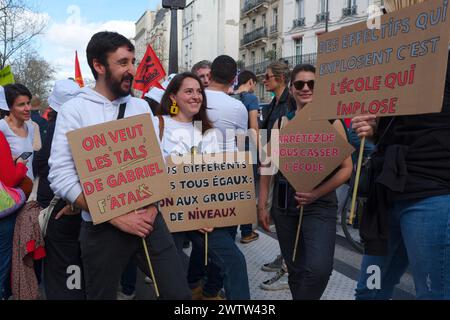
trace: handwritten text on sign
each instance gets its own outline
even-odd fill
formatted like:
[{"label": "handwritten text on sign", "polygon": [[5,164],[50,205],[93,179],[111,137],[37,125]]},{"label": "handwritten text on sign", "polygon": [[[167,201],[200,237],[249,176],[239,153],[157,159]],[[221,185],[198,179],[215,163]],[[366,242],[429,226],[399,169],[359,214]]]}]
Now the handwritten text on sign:
[{"label": "handwritten text on sign", "polygon": [[368,30],[366,21],[319,36],[318,50],[318,76],[315,94],[315,104],[321,106],[312,111],[312,119],[326,119],[347,118],[362,114],[375,114],[379,116],[389,116],[441,112],[450,33],[450,20],[447,14],[448,0],[431,0],[422,4],[410,7],[381,17],[381,28]]},{"label": "handwritten text on sign", "polygon": [[203,155],[203,163],[196,163],[189,164],[187,160],[177,166],[171,157],[166,158],[171,188],[171,197],[167,198],[160,202],[160,207],[167,224],[171,232],[176,232],[198,230],[202,228],[213,228],[247,224],[256,222],[256,204],[253,171],[252,166],[247,164],[244,157],[237,156],[230,158],[238,160],[230,162],[215,162],[214,159],[225,159],[225,154],[217,155]]},{"label": "handwritten text on sign", "polygon": [[327,120],[321,121],[309,121],[311,109],[315,106],[308,105],[291,120],[288,125],[280,130],[279,139],[279,149],[273,150],[279,157],[279,169],[297,192],[310,192],[337,168],[341,165],[344,160],[351,155],[354,150],[352,146],[348,144],[345,137],[341,136],[338,132]]},{"label": "handwritten text on sign", "polygon": [[81,129],[68,133],[68,137],[81,183],[93,220],[96,224],[111,220],[116,217],[159,201],[169,193],[169,187],[163,160],[150,115],[141,115]]}]

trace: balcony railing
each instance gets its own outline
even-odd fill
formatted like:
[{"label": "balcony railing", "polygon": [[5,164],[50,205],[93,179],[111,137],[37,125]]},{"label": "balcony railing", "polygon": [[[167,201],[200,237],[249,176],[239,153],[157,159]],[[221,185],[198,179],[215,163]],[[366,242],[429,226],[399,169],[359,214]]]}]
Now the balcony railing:
[{"label": "balcony railing", "polygon": [[243,39],[241,41],[241,46],[243,46],[256,41],[263,38],[267,38],[267,28],[263,27],[256,29],[253,31],[244,35]]},{"label": "balcony railing", "polygon": [[268,4],[268,0],[246,0],[241,11],[244,14],[264,4],[264,3]]},{"label": "balcony railing", "polygon": [[301,64],[310,64],[315,66],[317,62],[317,53],[311,53],[307,54],[303,54],[287,57],[282,58],[281,60],[288,64],[291,69],[293,69],[296,65]]},{"label": "balcony railing", "polygon": [[[305,64],[305,63],[309,64],[316,65],[317,61],[317,53],[311,53],[309,54],[303,54],[294,56],[286,57],[279,59],[279,60],[288,64],[292,70],[296,65],[301,64]],[[245,70],[249,70],[258,75],[263,75],[266,71],[266,70],[270,63],[278,59],[270,60],[269,59],[262,62],[256,64],[248,65],[250,66],[245,66]]]},{"label": "balcony railing", "polygon": [[256,75],[261,75],[265,73],[267,69],[267,68],[272,61],[273,60],[266,60],[264,61],[256,64],[250,65],[245,67],[245,69],[251,71]]},{"label": "balcony railing", "polygon": [[271,34],[277,32],[278,32],[278,25],[272,25],[270,28],[270,32]]},{"label": "balcony railing", "polygon": [[329,12],[322,12],[316,15],[316,22],[318,23],[325,22],[328,16],[329,16]]},{"label": "balcony railing", "polygon": [[295,19],[293,22],[293,28],[301,27],[305,26],[305,17],[301,17],[303,18]]},{"label": "balcony railing", "polygon": [[348,7],[342,9],[343,13],[343,15],[344,17],[349,16],[356,15],[357,13],[357,7],[355,4],[354,6]]}]

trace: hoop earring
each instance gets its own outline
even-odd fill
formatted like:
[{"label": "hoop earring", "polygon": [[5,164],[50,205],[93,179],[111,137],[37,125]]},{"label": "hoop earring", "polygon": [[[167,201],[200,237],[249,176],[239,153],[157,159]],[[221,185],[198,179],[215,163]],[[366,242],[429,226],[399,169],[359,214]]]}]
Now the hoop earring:
[{"label": "hoop earring", "polygon": [[172,105],[170,109],[170,114],[173,115],[177,115],[179,112],[179,108],[175,100],[174,99]]}]

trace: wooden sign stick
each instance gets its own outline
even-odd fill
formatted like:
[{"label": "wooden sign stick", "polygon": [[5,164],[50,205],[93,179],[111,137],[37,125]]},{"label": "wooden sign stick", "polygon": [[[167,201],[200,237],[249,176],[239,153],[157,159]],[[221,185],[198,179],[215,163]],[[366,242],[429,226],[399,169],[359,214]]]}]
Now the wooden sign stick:
[{"label": "wooden sign stick", "polygon": [[152,280],[154,284],[156,295],[158,299],[160,296],[158,287],[155,276],[154,272],[150,258],[147,245],[145,239],[146,238],[142,238],[143,245],[147,260],[149,268],[151,275]]},{"label": "wooden sign stick", "polygon": [[294,263],[296,258],[298,245],[300,237],[300,233],[302,222],[304,211],[304,206],[301,206],[299,220],[297,232],[296,238],[293,255],[292,260]]},{"label": "wooden sign stick", "polygon": [[361,172],[362,163],[364,150],[366,139],[364,136],[361,141],[360,149],[359,154],[357,166],[357,170],[355,180],[352,199],[351,208],[349,219],[349,223],[352,225],[353,224],[353,220],[355,216],[356,199],[358,191],[359,184]]}]

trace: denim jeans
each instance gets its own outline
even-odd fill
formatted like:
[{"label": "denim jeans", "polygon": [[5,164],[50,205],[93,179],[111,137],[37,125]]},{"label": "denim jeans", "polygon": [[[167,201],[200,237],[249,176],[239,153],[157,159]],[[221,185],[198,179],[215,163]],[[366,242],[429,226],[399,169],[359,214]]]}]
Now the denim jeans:
[{"label": "denim jeans", "polygon": [[203,287],[203,291],[206,295],[211,296],[216,296],[220,291],[223,287],[223,276],[220,267],[213,263],[209,263],[207,267],[204,264],[204,256],[205,252],[203,244],[193,243],[191,254],[189,261],[188,274],[187,278],[191,288],[197,287],[202,279],[203,280],[206,275],[206,280]]},{"label": "denim jeans", "polygon": [[[412,273],[415,285],[417,299],[431,299],[435,300],[450,299],[450,195],[445,195],[426,198],[415,201],[401,201],[395,202],[390,213],[389,239],[388,256],[382,257],[364,256],[361,268],[361,272],[356,291],[356,299],[390,299],[395,286],[399,283],[401,277],[409,266]],[[366,284],[370,276],[366,271],[370,265],[379,266],[381,271],[381,288],[370,290]]]},{"label": "denim jeans", "polygon": [[[216,228],[213,232],[208,235],[208,254],[209,262],[208,269],[215,264],[218,268],[216,271],[222,276],[227,300],[250,300],[250,294],[247,270],[245,257],[235,243],[236,227],[229,228]],[[186,232],[186,236],[192,241],[193,247],[197,247],[202,264],[204,266],[204,242],[205,236],[201,233],[197,231]],[[178,247],[181,241],[175,241]]]},{"label": "denim jeans", "polygon": [[[259,182],[258,165],[254,164],[253,167],[254,180],[255,192],[256,198],[258,198],[259,188],[258,189]],[[240,228],[241,233],[241,237],[245,237],[251,235],[253,231],[253,225],[251,224],[247,224],[245,225],[241,225]]]},{"label": "denim jeans", "polygon": [[13,234],[17,215],[16,213],[7,217],[0,219],[0,300],[9,298],[11,294],[10,281],[11,264],[12,254]]},{"label": "denim jeans", "polygon": [[245,225],[241,225],[240,228],[241,233],[241,237],[245,237],[251,235],[253,231],[253,225],[251,224],[247,224]]}]

